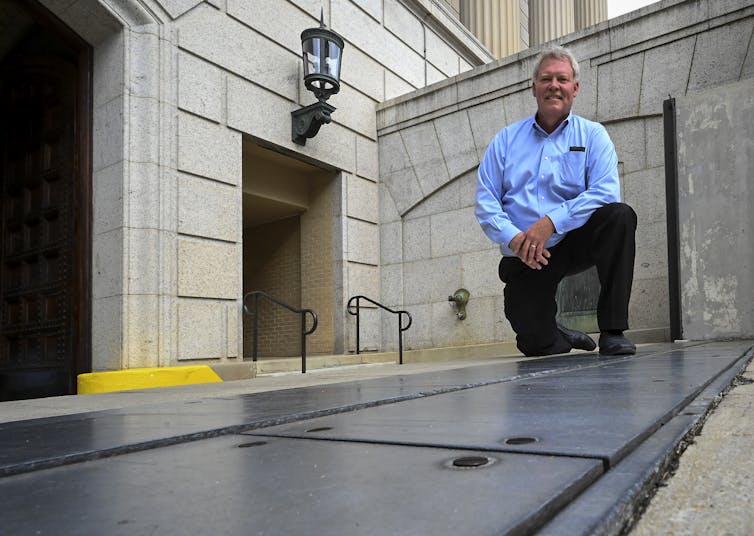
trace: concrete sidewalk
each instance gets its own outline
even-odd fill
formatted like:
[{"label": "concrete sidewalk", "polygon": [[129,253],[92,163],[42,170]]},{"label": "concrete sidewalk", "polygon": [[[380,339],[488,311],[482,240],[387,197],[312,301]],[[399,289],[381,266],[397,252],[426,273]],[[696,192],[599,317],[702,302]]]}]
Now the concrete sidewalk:
[{"label": "concrete sidewalk", "polygon": [[635,536],[686,535],[733,536],[754,534],[754,420],[754,363],[752,361],[709,416],[698,436],[679,458],[677,468],[651,498],[647,508],[630,533]]},{"label": "concrete sidewalk", "polygon": [[[754,489],[754,463],[750,456],[754,442],[754,421],[749,410],[754,409],[754,385],[749,383],[754,377],[754,365],[750,362],[747,369],[738,379],[716,409],[710,413],[696,441],[682,454],[676,473],[669,476],[649,504],[647,511],[633,528],[632,533],[641,535],[672,534],[749,534],[754,526],[754,510],[750,505]],[[145,408],[145,415],[150,408],[212,400],[221,401],[244,395],[308,387],[323,387],[351,383],[367,386],[372,379],[402,377],[457,370],[459,378],[483,370],[487,365],[503,363],[519,363],[533,360],[505,358],[458,362],[362,365],[329,369],[313,370],[304,375],[299,373],[273,374],[246,380],[221,383],[91,395],[61,397],[0,403],[0,424],[44,418],[54,418],[60,416],[123,408]],[[726,343],[716,343],[716,348],[724,353]],[[655,490],[643,490],[648,500]],[[740,341],[731,347],[742,348]]]}]

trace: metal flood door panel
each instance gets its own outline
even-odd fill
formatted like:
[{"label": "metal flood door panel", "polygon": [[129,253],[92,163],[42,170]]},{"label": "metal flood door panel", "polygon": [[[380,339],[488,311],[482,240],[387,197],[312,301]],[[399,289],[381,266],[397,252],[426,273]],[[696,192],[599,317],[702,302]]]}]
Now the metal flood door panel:
[{"label": "metal flood door panel", "polygon": [[507,362],[428,373],[390,377],[358,382],[351,382],[219,398],[208,398],[177,403],[144,405],[128,408],[20,422],[0,423],[0,474],[25,470],[43,463],[47,464],[91,457],[95,452],[128,450],[138,444],[169,441],[176,437],[194,435],[202,436],[236,427],[253,429],[381,404],[387,404],[480,385],[552,373],[562,370],[598,366],[600,361],[595,355],[581,354],[565,358],[561,356],[517,363]]},{"label": "metal flood door panel", "polygon": [[612,465],[679,411],[712,379],[736,361],[739,355],[717,356],[712,352],[687,350],[616,362],[602,366],[490,385],[348,413],[268,428],[254,433],[292,437],[306,437],[476,449],[505,449],[512,451],[603,458]]},{"label": "metal flood door panel", "polygon": [[[534,531],[602,474],[598,460],[512,454],[262,437],[227,436],[0,479],[0,517],[8,534],[205,534],[448,535],[525,534]],[[474,468],[460,468],[453,465],[455,459],[473,456],[488,458],[490,464]]]}]

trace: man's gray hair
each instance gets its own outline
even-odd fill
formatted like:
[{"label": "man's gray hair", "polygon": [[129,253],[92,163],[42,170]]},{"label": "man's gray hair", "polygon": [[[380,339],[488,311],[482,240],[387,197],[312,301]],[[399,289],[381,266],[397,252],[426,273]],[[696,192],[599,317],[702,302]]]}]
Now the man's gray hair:
[{"label": "man's gray hair", "polygon": [[568,61],[571,65],[573,71],[574,81],[579,81],[579,66],[577,61],[571,51],[564,47],[557,45],[555,46],[550,46],[542,50],[535,58],[535,64],[532,76],[532,81],[535,82],[542,62],[548,59],[556,59]]}]

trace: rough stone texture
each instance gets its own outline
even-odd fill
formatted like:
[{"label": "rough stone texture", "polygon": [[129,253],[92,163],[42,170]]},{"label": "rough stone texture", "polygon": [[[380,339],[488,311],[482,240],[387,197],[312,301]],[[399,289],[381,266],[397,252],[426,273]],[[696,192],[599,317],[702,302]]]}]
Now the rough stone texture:
[{"label": "rough stone texture", "polygon": [[[376,181],[380,177],[378,159],[377,144],[375,140],[360,136],[356,136],[356,172],[359,176]],[[374,203],[374,199],[379,199],[376,196],[372,201],[373,204],[378,205],[378,203]]]},{"label": "rough stone texture", "polygon": [[117,163],[123,159],[124,132],[122,127],[124,102],[123,97],[119,96],[94,109],[93,123],[93,144],[92,165],[95,172],[99,170]]},{"label": "rough stone texture", "polygon": [[477,156],[476,148],[467,113],[464,111],[443,116],[434,121],[436,131],[444,160],[451,179],[456,177],[479,165],[480,160]]},{"label": "rough stone texture", "polygon": [[93,236],[93,282],[92,293],[94,299],[107,297],[122,294],[124,290],[123,258],[120,254],[123,250],[123,229],[120,228]]},{"label": "rough stone texture", "polygon": [[237,222],[237,213],[240,209],[240,199],[238,189],[231,186],[186,175],[179,175],[178,180],[178,229],[180,233],[234,242],[239,241],[240,237]]},{"label": "rough stone texture", "polygon": [[120,370],[123,365],[122,357],[123,339],[123,295],[101,298],[93,298],[92,313],[93,317],[108,319],[110,329],[93,330],[92,339],[92,354],[97,357],[93,362],[93,371]]},{"label": "rough stone texture", "polygon": [[439,257],[462,254],[489,248],[489,241],[478,226],[472,208],[466,208],[455,211],[449,211],[432,216],[431,221],[430,236],[432,257]]},{"label": "rough stone texture", "polygon": [[94,64],[100,67],[95,69],[93,75],[93,104],[95,108],[101,106],[115,98],[122,95],[124,91],[124,69],[122,53],[124,45],[124,35],[120,32],[116,32],[100,43],[94,50]]},{"label": "rough stone texture", "polygon": [[[647,509],[631,532],[632,536],[650,536],[680,534],[748,534],[754,524],[754,509],[750,506],[754,500],[754,465],[751,461],[751,446],[754,441],[754,425],[751,416],[754,411],[754,383],[735,386],[725,397],[706,422],[701,432],[683,454],[676,470],[665,486],[658,488]],[[754,380],[754,365],[750,365],[743,376],[749,380]]]},{"label": "rough stone texture", "polygon": [[162,7],[174,18],[177,18],[197,5],[201,3],[202,0],[161,0]]},{"label": "rough stone texture", "polygon": [[597,120],[602,121],[615,118],[627,118],[635,116],[638,112],[642,78],[643,54],[636,54],[599,66],[598,75]]},{"label": "rough stone texture", "polygon": [[149,367],[156,366],[159,346],[159,325],[155,321],[159,314],[159,301],[156,295],[127,295],[125,299],[125,331],[124,344],[127,350],[127,360],[124,360],[123,367],[130,368]]},{"label": "rough stone texture", "polygon": [[393,222],[380,225],[380,265],[383,266],[402,262],[403,258],[402,254],[403,242],[402,234],[403,228],[401,222]]},{"label": "rough stone texture", "polygon": [[413,207],[405,216],[406,220],[420,217],[429,216],[448,210],[454,210],[469,206],[474,200],[468,198],[467,184],[465,183],[464,178],[470,175],[474,175],[474,184],[476,181],[476,168],[473,171],[446,184],[434,192],[431,196],[426,198],[419,204]]},{"label": "rough stone texture", "polygon": [[178,360],[200,359],[225,357],[227,353],[226,334],[226,307],[224,303],[215,301],[180,299],[178,303]]},{"label": "rough stone texture", "polygon": [[[350,47],[344,50],[341,68],[342,72],[341,81],[349,84],[371,97],[376,101],[381,101],[388,97],[385,96],[384,67],[367,55],[355,47]],[[407,89],[403,92],[409,91],[414,88],[404,83]]]},{"label": "rough stone texture", "polygon": [[[252,31],[245,25],[208,6],[198,7],[185,16],[178,20],[179,36],[179,47],[249,80],[253,80],[258,84],[292,101],[296,101],[300,59],[298,55],[268,40],[261,34]],[[258,61],[261,52],[265,58],[265,62]],[[229,47],[227,43],[234,43],[234,47]],[[275,65],[275,69],[270,69],[268,65]]]},{"label": "rough stone texture", "polygon": [[389,306],[398,306],[404,302],[403,295],[403,264],[392,264],[388,265],[381,265],[380,270],[381,294],[383,302]]},{"label": "rough stone texture", "polygon": [[498,100],[492,100],[476,106],[472,107],[467,110],[470,124],[476,149],[478,161],[481,162],[487,148],[494,136],[502,127],[505,123],[505,111],[502,103]]},{"label": "rough stone texture", "polygon": [[374,265],[379,265],[380,246],[379,241],[379,227],[380,226],[359,220],[349,219],[347,223],[348,241],[348,250],[345,256],[349,261]]},{"label": "rough stone texture", "polygon": [[403,260],[407,262],[431,258],[430,219],[428,216],[406,220],[403,226]]},{"label": "rough stone texture", "polygon": [[486,249],[486,250],[464,254],[461,259],[462,277],[462,286],[468,290],[471,294],[470,303],[477,300],[482,297],[491,297],[498,296],[503,288],[503,284],[498,277],[498,264],[500,260],[499,250],[493,246]]},{"label": "rough stone texture", "polygon": [[751,275],[754,265],[754,245],[751,209],[754,204],[754,190],[751,186],[750,158],[754,151],[754,97],[751,90],[751,79],[723,86],[677,100],[679,217],[681,250],[680,261],[680,279],[682,291],[683,333],[686,338],[699,339],[730,336],[747,337],[754,335],[754,306],[751,298],[754,293]]},{"label": "rough stone texture", "polygon": [[376,300],[380,295],[380,270],[378,266],[372,266],[354,263],[349,266],[348,275],[348,287],[352,290],[351,295],[363,295]]},{"label": "rough stone texture", "polygon": [[160,258],[160,231],[153,229],[129,229],[127,233],[128,241],[128,278],[126,290],[129,295],[148,294],[159,294],[160,272],[159,266]]},{"label": "rough stone texture", "polygon": [[408,93],[416,88],[402,78],[389,71],[384,71],[384,95],[385,99],[392,99]]},{"label": "rough stone texture", "polygon": [[455,75],[459,73],[458,55],[433,31],[429,30],[426,32],[427,58],[432,65],[442,74],[441,79],[446,77]]},{"label": "rough stone texture", "polygon": [[378,207],[374,202],[377,197],[377,193],[378,187],[376,183],[353,175],[343,174],[346,179],[347,199],[347,216],[357,218],[373,223],[378,223],[379,214]]},{"label": "rough stone texture", "polygon": [[416,175],[422,192],[422,197],[428,197],[450,179],[450,175],[443,159],[438,138],[433,123],[429,122],[408,128],[401,133],[409,159]]},{"label": "rough stone texture", "polygon": [[691,70],[688,90],[692,91],[738,80],[740,75],[747,48],[741,44],[750,42],[754,25],[754,20],[749,18],[745,20],[734,22],[699,35],[694,52],[694,59]]},{"label": "rough stone texture", "polygon": [[652,279],[635,280],[629,305],[629,325],[631,329],[666,328],[669,324],[668,284],[667,275]]},{"label": "rough stone texture", "polygon": [[218,122],[222,121],[225,90],[224,85],[224,77],[220,69],[204,61],[186,53],[180,53],[178,59],[179,76],[178,101],[179,108]]},{"label": "rough stone texture", "polygon": [[178,243],[178,295],[184,297],[195,297],[237,299],[242,292],[238,285],[239,279],[239,257],[238,246],[231,244],[193,241],[181,238]]},{"label": "rough stone texture", "polygon": [[291,131],[290,123],[286,121],[260,121],[259,118],[267,115],[277,117],[290,117],[290,112],[297,108],[293,103],[262,87],[236,76],[227,76],[227,100],[228,104],[227,121],[229,127],[261,138],[293,145],[290,141]]},{"label": "rough stone texture", "polygon": [[[125,222],[129,227],[144,228],[161,228],[160,213],[161,204],[160,179],[160,170],[157,164],[150,162],[131,162],[129,166],[128,189],[128,217]],[[120,180],[114,183],[119,186]]]},{"label": "rough stone texture", "polygon": [[662,114],[662,102],[670,96],[681,95],[685,93],[691,65],[693,52],[696,40],[691,37],[664,46],[649,50],[645,53],[642,77],[642,85],[639,109],[639,114]]},{"label": "rough stone texture", "polygon": [[123,167],[122,161],[93,173],[93,207],[95,224],[93,231],[95,235],[116,229],[124,225],[124,208],[122,188]]},{"label": "rough stone texture", "polygon": [[391,199],[399,213],[405,213],[424,196],[417,179],[416,174],[407,153],[400,132],[380,138],[379,147],[381,178]]},{"label": "rough stone texture", "polygon": [[241,136],[237,133],[231,131],[222,126],[207,122],[187,114],[180,114],[178,123],[179,127],[178,138],[178,166],[180,170],[234,185],[240,184],[241,178]]},{"label": "rough stone texture", "polygon": [[420,304],[438,301],[447,301],[447,297],[460,287],[462,280],[461,276],[460,257],[452,256],[404,263],[404,288],[410,291],[404,298],[406,304]]},{"label": "rough stone texture", "polygon": [[422,87],[424,83],[423,69],[424,61],[419,54],[406,47],[402,41],[384,28],[381,24],[354,4],[345,0],[335,0],[331,9],[332,27],[337,28],[338,32],[349,36],[349,40],[357,47],[363,50],[371,51],[372,55],[378,62],[406,80],[415,87]]},{"label": "rough stone texture", "polygon": [[407,16],[406,8],[396,0],[385,0],[384,23],[385,27],[393,33],[419,54],[423,54],[424,48],[423,29],[422,25],[417,18],[411,16]]}]

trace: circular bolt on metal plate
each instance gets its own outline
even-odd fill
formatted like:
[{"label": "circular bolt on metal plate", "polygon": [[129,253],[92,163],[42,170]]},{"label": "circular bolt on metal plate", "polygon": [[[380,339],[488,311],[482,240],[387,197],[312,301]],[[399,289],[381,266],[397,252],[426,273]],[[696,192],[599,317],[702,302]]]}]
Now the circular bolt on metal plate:
[{"label": "circular bolt on metal plate", "polygon": [[307,433],[311,433],[327,431],[332,430],[332,427],[328,427],[326,426],[324,427],[319,427],[306,430]]},{"label": "circular bolt on metal plate", "polygon": [[238,445],[237,444],[237,448],[247,448],[251,447],[260,446],[267,444],[267,441],[254,441],[256,442],[242,443]]},{"label": "circular bolt on metal plate", "polygon": [[505,440],[505,443],[509,445],[522,445],[534,443],[538,441],[535,437],[513,437]]},{"label": "circular bolt on metal plate", "polygon": [[450,468],[463,470],[474,469],[485,467],[495,463],[496,459],[485,456],[463,456],[448,461],[445,465]]}]

